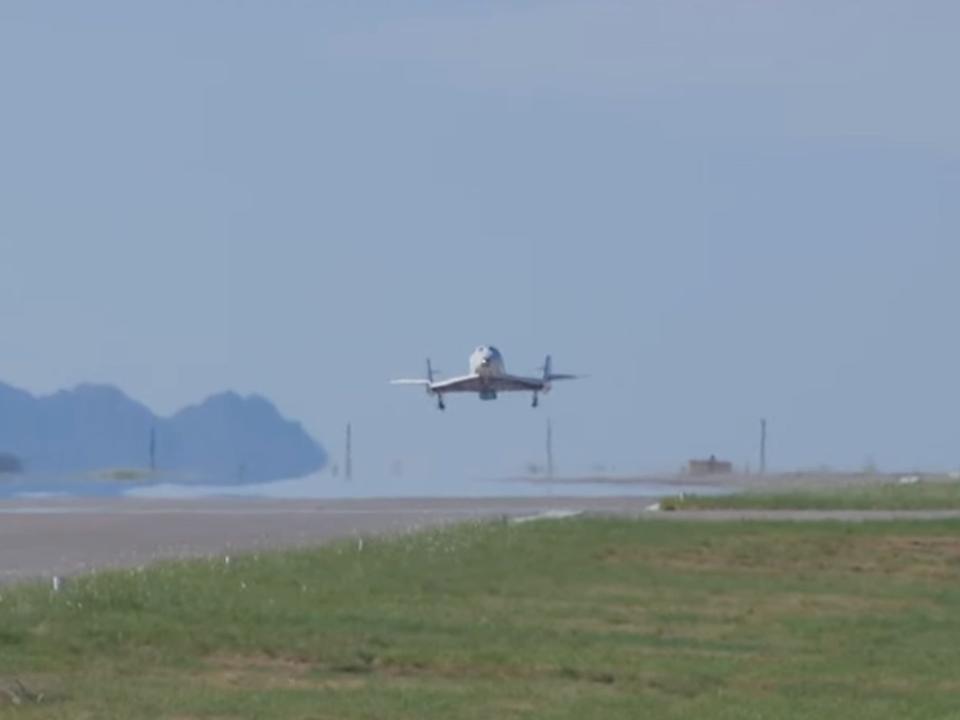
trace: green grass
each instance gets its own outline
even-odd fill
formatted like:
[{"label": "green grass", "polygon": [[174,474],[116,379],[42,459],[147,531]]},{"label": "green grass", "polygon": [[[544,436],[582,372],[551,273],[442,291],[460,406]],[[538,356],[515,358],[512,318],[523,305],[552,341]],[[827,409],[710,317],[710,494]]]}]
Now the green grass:
[{"label": "green grass", "polygon": [[689,496],[670,498],[661,503],[663,508],[676,510],[701,509],[767,509],[778,510],[799,509],[822,510],[901,510],[960,509],[960,482],[921,482],[908,485],[893,484],[855,485],[831,488],[795,489],[752,491],[720,496]]},{"label": "green grass", "polygon": [[127,482],[148,480],[156,474],[152,470],[140,468],[107,468],[90,473],[91,477],[102,480],[113,481],[127,481]]},{"label": "green grass", "polygon": [[0,588],[0,717],[27,718],[605,718],[960,718],[960,523],[794,524],[758,523],[725,525],[594,519],[518,524],[467,525],[398,538],[346,543],[310,550],[158,565],[142,571],[105,572],[73,580],[58,594],[41,584]]}]

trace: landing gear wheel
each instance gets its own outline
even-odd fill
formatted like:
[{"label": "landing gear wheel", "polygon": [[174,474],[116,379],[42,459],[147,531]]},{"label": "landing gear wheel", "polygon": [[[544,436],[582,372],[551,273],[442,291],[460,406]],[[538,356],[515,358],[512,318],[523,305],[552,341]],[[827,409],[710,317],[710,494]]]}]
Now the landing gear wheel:
[{"label": "landing gear wheel", "polygon": [[533,408],[537,408],[539,404],[538,394],[534,393],[532,402],[532,406]]},{"label": "landing gear wheel", "polygon": [[445,404],[442,397],[438,395],[438,399],[437,406],[440,411],[444,411],[446,409]]}]

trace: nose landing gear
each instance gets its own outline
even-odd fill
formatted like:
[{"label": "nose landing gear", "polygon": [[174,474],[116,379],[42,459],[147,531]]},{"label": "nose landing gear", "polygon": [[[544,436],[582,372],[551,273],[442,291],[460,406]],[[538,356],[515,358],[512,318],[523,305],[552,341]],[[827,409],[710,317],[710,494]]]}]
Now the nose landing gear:
[{"label": "nose landing gear", "polygon": [[437,397],[437,406],[440,411],[444,411],[446,409],[442,394],[438,394]]},{"label": "nose landing gear", "polygon": [[539,404],[539,400],[538,393],[533,393],[532,405],[530,405],[534,408],[537,408]]}]

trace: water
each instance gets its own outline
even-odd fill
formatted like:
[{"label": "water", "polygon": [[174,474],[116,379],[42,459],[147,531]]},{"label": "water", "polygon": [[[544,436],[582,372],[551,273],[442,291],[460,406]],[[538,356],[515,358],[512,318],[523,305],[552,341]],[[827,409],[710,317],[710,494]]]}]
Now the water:
[{"label": "water", "polygon": [[546,497],[557,496],[604,497],[617,496],[658,497],[683,493],[706,495],[727,493],[728,489],[711,485],[681,484],[652,479],[633,482],[560,482],[556,483],[477,479],[452,482],[440,479],[382,479],[345,481],[321,474],[301,478],[258,484],[204,484],[169,482],[138,482],[53,478],[32,478],[0,483],[0,498],[15,498],[22,499],[127,497],[136,498],[183,499],[225,497],[277,499],[328,499],[410,497]]},{"label": "water", "polygon": [[402,497],[537,497],[564,496],[595,497],[624,496],[653,497],[683,494],[721,494],[729,491],[715,486],[683,485],[653,481],[632,483],[535,483],[495,480],[479,480],[450,483],[435,482],[359,481],[348,482],[331,480],[327,477],[308,477],[299,479],[254,485],[232,486],[225,485],[189,486],[173,484],[160,484],[132,489],[126,494],[133,497],[176,499],[212,497],[259,497],[277,499],[313,498],[328,499]]}]

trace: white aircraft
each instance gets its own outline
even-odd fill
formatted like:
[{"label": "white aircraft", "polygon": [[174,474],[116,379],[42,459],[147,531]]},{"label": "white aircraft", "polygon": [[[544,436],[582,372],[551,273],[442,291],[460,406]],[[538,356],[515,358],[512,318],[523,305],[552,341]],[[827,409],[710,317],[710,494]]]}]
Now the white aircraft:
[{"label": "white aircraft", "polygon": [[533,393],[532,407],[538,407],[539,394],[549,392],[552,382],[558,380],[576,379],[581,376],[565,374],[556,374],[552,372],[550,355],[546,357],[543,368],[542,376],[537,378],[524,377],[508,374],[505,369],[503,358],[499,350],[492,346],[479,346],[471,355],[469,361],[470,374],[446,380],[435,380],[433,370],[429,358],[427,362],[427,377],[423,379],[399,379],[390,381],[394,384],[415,385],[424,386],[428,395],[436,395],[438,409],[445,410],[445,405],[443,396],[448,393],[473,392],[478,394],[481,400],[495,400],[499,392],[518,391],[528,391]]}]

